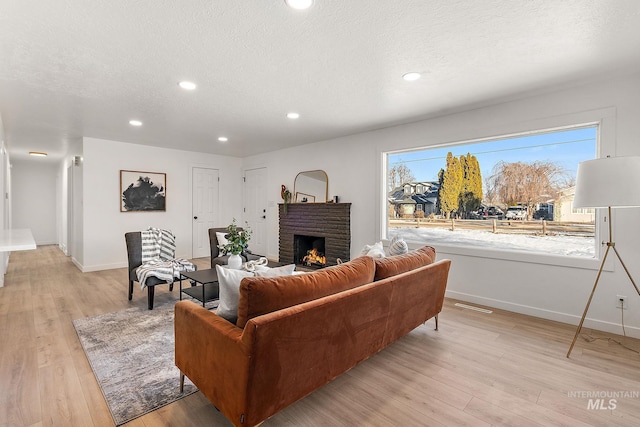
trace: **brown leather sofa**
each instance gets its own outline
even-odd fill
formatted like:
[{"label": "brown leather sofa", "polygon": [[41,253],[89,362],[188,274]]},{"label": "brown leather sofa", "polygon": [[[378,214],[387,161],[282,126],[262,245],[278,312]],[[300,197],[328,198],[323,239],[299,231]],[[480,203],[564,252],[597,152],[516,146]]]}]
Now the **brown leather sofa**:
[{"label": "brown leather sofa", "polygon": [[273,278],[258,277],[244,278],[241,284],[237,324],[233,324],[200,306],[189,301],[178,302],[175,307],[175,358],[183,382],[185,374],[211,402],[236,426],[254,426],[312,392],[408,333],[440,312],[442,308],[450,264],[449,260],[434,262],[436,252],[430,246],[406,254],[375,260],[369,257],[360,257],[346,263],[306,274]]}]

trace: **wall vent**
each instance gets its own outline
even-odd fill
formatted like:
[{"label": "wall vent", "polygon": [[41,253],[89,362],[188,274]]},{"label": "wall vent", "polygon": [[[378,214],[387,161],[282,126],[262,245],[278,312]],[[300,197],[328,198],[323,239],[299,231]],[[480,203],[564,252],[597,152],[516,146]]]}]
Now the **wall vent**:
[{"label": "wall vent", "polygon": [[486,309],[478,307],[465,304],[457,303],[455,303],[454,306],[459,307],[465,309],[472,310],[480,312],[489,314],[493,313],[493,311]]}]

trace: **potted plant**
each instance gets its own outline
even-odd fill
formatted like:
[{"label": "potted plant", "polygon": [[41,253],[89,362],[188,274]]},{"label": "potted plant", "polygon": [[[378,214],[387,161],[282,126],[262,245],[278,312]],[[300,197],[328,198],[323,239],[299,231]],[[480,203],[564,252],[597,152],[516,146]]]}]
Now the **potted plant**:
[{"label": "potted plant", "polygon": [[230,268],[239,269],[242,265],[242,259],[240,254],[245,251],[248,246],[248,243],[252,234],[252,230],[248,227],[248,223],[246,223],[246,227],[243,229],[237,226],[236,220],[234,217],[231,224],[227,228],[228,233],[224,236],[227,240],[226,244],[218,245],[219,249],[223,250],[226,254],[230,254],[229,259],[227,263]]}]

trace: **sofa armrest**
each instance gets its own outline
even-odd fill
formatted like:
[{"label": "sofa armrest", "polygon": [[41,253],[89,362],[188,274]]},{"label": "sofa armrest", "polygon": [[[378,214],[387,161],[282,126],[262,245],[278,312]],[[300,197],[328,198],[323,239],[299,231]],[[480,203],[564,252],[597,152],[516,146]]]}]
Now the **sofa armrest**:
[{"label": "sofa armrest", "polygon": [[246,408],[246,390],[248,379],[250,356],[248,347],[242,339],[243,330],[201,306],[190,301],[181,301],[175,304],[175,364],[217,408],[235,424],[238,423]]}]

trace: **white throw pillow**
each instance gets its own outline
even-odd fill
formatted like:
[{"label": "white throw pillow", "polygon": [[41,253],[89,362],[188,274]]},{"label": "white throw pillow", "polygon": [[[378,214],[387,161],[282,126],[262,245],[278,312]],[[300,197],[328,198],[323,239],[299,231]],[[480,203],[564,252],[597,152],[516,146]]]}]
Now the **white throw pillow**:
[{"label": "white throw pillow", "polygon": [[239,293],[239,287],[243,278],[248,277],[252,277],[254,273],[241,270],[231,269],[216,265],[219,288],[219,304],[215,313],[233,323],[237,320],[238,315]]},{"label": "white throw pillow", "polygon": [[260,277],[273,277],[293,275],[295,268],[295,264],[291,264],[283,266],[271,268],[263,266],[257,266],[255,272],[255,276]]},{"label": "white throw pillow", "polygon": [[378,242],[372,245],[365,245],[360,255],[361,256],[369,256],[373,258],[384,258],[385,256],[384,248],[383,247],[382,242]]},{"label": "white throw pillow", "polygon": [[376,243],[377,244],[369,245],[365,245],[361,251],[360,256],[366,256],[371,249],[378,244]]},{"label": "white throw pillow", "polygon": [[[224,245],[228,244],[228,240],[225,237],[227,233],[221,232],[216,232],[216,238],[218,243],[218,247],[224,246]],[[220,248],[218,257],[226,255],[225,251],[221,249]]]},{"label": "white throw pillow", "polygon": [[391,241],[389,247],[389,255],[391,256],[403,254],[408,253],[408,246],[406,242],[402,238],[398,236],[394,236]]}]

